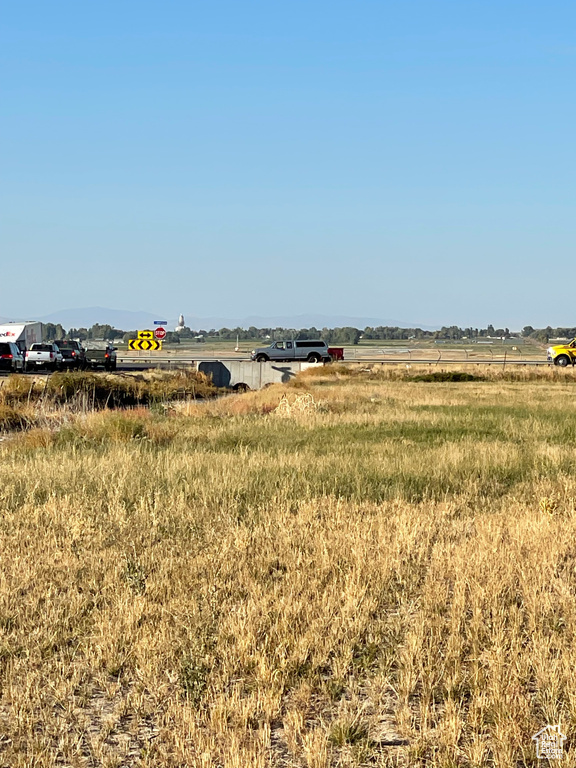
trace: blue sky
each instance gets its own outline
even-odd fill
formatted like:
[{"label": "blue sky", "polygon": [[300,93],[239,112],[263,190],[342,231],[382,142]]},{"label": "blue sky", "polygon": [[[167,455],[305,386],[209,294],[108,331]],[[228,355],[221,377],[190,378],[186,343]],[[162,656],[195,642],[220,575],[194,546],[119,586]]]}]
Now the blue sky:
[{"label": "blue sky", "polygon": [[164,1],[34,2],[2,3],[0,34],[0,152],[0,256],[2,260],[0,315],[39,316],[61,308],[99,305],[175,316],[182,311],[202,317],[317,313],[404,319],[424,324],[575,325],[565,275],[573,269],[575,245],[574,194],[576,7],[573,2],[388,0]]}]

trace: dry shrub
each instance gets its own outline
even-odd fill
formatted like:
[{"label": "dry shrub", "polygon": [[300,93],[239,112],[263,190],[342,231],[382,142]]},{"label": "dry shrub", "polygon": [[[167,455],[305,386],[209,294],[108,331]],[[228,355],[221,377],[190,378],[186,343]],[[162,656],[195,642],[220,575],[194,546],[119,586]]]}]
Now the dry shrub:
[{"label": "dry shrub", "polygon": [[316,402],[312,394],[308,392],[299,395],[291,400],[285,395],[281,399],[278,405],[274,410],[275,415],[283,417],[294,417],[316,413],[319,409],[319,403]]},{"label": "dry shrub", "polygon": [[24,428],[28,423],[22,412],[11,406],[3,404],[0,404],[0,431],[15,430]]},{"label": "dry shrub", "polygon": [[245,392],[225,395],[205,402],[186,402],[175,406],[176,412],[197,417],[228,417],[259,416],[271,413],[277,406],[285,391],[285,387],[281,385],[272,385],[261,390],[255,391],[250,390]]},{"label": "dry shrub", "polygon": [[91,373],[70,372],[53,374],[48,381],[48,394],[59,402],[68,402],[75,398],[89,407],[115,407],[141,405],[182,399],[212,397],[217,394],[217,390],[204,374],[191,371],[178,371],[152,375],[119,375],[109,376]]},{"label": "dry shrub", "polygon": [[109,375],[97,373],[73,371],[57,372],[42,380],[20,376],[11,376],[0,389],[0,403],[11,405],[21,404],[64,405],[70,410],[83,411],[106,407],[126,407],[189,399],[214,397],[219,392],[204,374],[193,371],[183,371],[148,374]]},{"label": "dry shrub", "polygon": [[365,367],[353,365],[346,365],[335,363],[332,364],[311,366],[300,372],[292,381],[293,383],[300,379],[320,379],[338,377],[352,377],[361,374]]},{"label": "dry shrub", "polygon": [[38,449],[47,448],[53,444],[55,439],[55,435],[54,432],[46,428],[42,428],[36,427],[20,434],[14,442],[14,447],[17,449]]},{"label": "dry shrub", "polygon": [[165,445],[170,443],[178,433],[178,426],[173,420],[154,414],[149,409],[140,408],[126,411],[105,411],[89,414],[82,418],[77,419],[71,424],[61,430],[57,438],[60,444],[84,442],[101,443],[125,443],[133,441],[147,441],[156,445]]},{"label": "dry shrub", "polygon": [[[0,388],[0,431],[20,430],[35,427],[56,429],[73,423],[75,416],[103,409],[119,409],[149,407],[158,415],[167,415],[173,412],[173,406],[176,402],[191,400],[200,402],[204,399],[214,397],[218,391],[204,374],[186,371],[173,373],[160,373],[131,376],[108,375],[80,372],[66,372],[56,373],[41,380],[19,376],[10,376]],[[123,416],[116,421],[112,420],[109,425],[100,424],[100,439],[104,439],[107,429],[112,439],[117,439],[125,428],[128,435],[131,430]],[[161,443],[169,440],[172,430],[165,425],[161,427],[157,424],[150,428],[154,434],[147,436]],[[74,435],[80,436],[83,429],[80,422],[68,430],[66,440]],[[97,439],[98,430],[94,421],[91,439]],[[92,429],[85,424],[85,431]]]},{"label": "dry shrub", "polygon": [[37,380],[28,376],[18,375],[12,375],[3,381],[0,387],[0,403],[15,404],[37,398],[42,389],[41,383]]}]

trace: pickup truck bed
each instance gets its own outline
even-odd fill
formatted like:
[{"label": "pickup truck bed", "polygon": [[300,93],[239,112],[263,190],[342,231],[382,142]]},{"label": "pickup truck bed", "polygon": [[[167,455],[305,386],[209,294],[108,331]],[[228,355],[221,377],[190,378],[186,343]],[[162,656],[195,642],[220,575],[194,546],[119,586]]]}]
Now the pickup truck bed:
[{"label": "pickup truck bed", "polygon": [[85,361],[86,367],[96,368],[103,367],[107,370],[110,371],[116,370],[116,349],[112,347],[100,348],[90,348],[90,347],[85,350]]}]

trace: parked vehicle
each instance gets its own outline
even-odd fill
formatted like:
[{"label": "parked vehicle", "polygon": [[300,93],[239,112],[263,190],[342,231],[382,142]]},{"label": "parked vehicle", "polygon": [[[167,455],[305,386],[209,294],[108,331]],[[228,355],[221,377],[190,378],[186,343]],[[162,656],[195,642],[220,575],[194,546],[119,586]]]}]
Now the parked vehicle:
[{"label": "parked vehicle", "polygon": [[547,360],[561,367],[565,367],[569,365],[574,365],[576,361],[576,339],[574,339],[566,344],[552,346],[547,349]]},{"label": "parked vehicle", "polygon": [[109,345],[103,346],[91,345],[87,345],[85,352],[85,361],[86,367],[96,368],[101,367],[108,371],[112,371],[116,370],[117,362],[116,348]]},{"label": "parked vehicle", "polygon": [[24,358],[20,350],[16,344],[12,342],[0,342],[0,370],[10,372],[22,372],[24,369]]},{"label": "parked vehicle", "polygon": [[42,323],[38,322],[23,322],[21,323],[13,322],[0,324],[0,342],[10,342],[15,343],[23,354],[30,348],[33,343],[38,343],[42,342]]},{"label": "parked vehicle", "polygon": [[63,366],[65,367],[81,369],[85,367],[86,361],[86,356],[85,351],[81,345],[76,340],[61,340],[55,342],[63,358]]},{"label": "parked vehicle", "polygon": [[44,367],[54,371],[61,367],[63,362],[63,357],[57,346],[52,343],[34,343],[26,352],[25,363],[28,370],[35,368],[39,368]]},{"label": "parked vehicle", "polygon": [[330,357],[328,347],[325,341],[317,340],[283,340],[277,341],[267,347],[258,348],[252,351],[251,359],[258,362],[275,361],[285,361],[330,362]]}]

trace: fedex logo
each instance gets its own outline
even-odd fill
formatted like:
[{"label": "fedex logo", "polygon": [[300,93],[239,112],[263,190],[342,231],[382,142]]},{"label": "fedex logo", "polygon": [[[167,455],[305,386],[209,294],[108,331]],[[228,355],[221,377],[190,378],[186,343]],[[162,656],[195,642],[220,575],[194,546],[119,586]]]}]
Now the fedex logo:
[{"label": "fedex logo", "polygon": [[0,337],[12,337],[16,335],[14,332],[8,331],[6,332],[0,333]]}]

